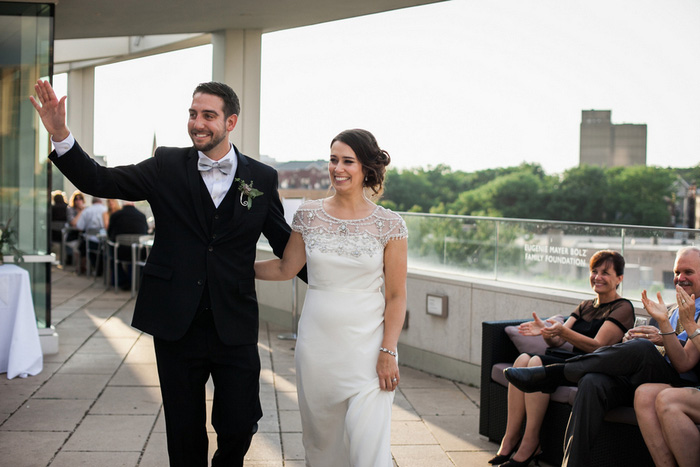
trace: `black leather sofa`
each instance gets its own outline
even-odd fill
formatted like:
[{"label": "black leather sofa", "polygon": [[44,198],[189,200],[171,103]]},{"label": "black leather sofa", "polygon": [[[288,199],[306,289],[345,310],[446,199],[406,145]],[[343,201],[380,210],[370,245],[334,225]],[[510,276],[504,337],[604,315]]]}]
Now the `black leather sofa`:
[{"label": "black leather sofa", "polygon": [[[507,417],[507,382],[502,373],[503,369],[511,365],[520,353],[505,332],[505,327],[524,323],[524,319],[515,321],[482,322],[482,348],[479,433],[498,445],[505,432]],[[638,467],[655,466],[644,442],[632,407],[620,407],[609,411],[591,452],[593,463],[591,467],[618,467],[624,465],[633,465]],[[541,435],[541,446],[543,453],[539,458],[549,464],[560,465],[563,457],[563,440],[571,408],[577,389],[573,387],[560,387],[552,396],[543,424]]]}]

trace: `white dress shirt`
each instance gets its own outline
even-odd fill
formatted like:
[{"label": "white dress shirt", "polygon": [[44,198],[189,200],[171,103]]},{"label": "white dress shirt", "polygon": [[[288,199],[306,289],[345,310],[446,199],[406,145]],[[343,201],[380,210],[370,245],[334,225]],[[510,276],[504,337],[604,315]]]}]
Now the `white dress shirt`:
[{"label": "white dress shirt", "polygon": [[[226,175],[216,168],[205,172],[199,172],[205,184],[216,207],[218,208],[220,204],[233,184],[237,167],[237,157],[232,145],[230,145],[230,151],[221,159],[217,162],[222,162],[226,160],[230,160],[232,164],[231,171]],[[199,159],[207,159],[212,162],[214,161],[198,150]]]}]

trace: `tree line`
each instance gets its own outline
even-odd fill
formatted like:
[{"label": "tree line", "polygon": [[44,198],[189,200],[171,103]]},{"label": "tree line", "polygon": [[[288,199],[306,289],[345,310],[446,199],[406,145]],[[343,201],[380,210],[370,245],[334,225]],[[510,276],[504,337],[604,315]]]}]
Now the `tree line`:
[{"label": "tree line", "polygon": [[569,169],[562,174],[548,175],[539,164],[524,163],[513,167],[490,169],[473,172],[454,171],[447,165],[405,170],[392,169],[387,172],[384,193],[381,204],[391,209],[401,211],[480,216],[537,219],[658,226],[670,226],[679,215],[676,194],[681,178],[693,183],[700,178],[700,167],[680,169],[641,166],[604,168],[595,166],[581,166]]}]

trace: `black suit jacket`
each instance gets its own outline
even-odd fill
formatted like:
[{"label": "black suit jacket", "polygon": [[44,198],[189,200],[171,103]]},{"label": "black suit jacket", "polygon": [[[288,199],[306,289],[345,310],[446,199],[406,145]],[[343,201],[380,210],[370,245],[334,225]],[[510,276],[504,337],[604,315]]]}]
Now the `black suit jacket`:
[{"label": "black suit jacket", "polygon": [[238,185],[235,181],[208,225],[205,218],[200,175],[197,168],[198,152],[193,148],[158,148],[153,157],[135,165],[107,168],[100,166],[88,156],[76,142],[69,152],[59,157],[54,151],[49,157],[80,191],[99,197],[133,201],[147,200],[152,208],[156,225],[154,243],[143,271],[143,279],[136,303],[132,326],[161,339],[176,340],[184,335],[196,314],[204,289],[208,287],[215,324],[221,339],[228,345],[255,344],[258,336],[258,309],[254,278],[256,244],[261,234],[265,235],[277,256],[281,257],[290,234],[290,229],[284,218],[282,205],[279,198],[277,171],[236,151],[238,165],[236,176],[264,193],[255,199],[250,210],[241,205]]}]

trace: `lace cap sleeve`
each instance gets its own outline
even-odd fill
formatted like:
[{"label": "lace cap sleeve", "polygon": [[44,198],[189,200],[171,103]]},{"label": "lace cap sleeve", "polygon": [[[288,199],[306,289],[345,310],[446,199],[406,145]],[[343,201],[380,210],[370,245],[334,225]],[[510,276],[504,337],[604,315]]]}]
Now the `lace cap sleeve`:
[{"label": "lace cap sleeve", "polygon": [[300,208],[299,210],[298,208],[293,217],[292,225],[291,226],[292,230],[296,232],[301,233],[303,229],[302,218],[303,215],[300,212]]},{"label": "lace cap sleeve", "polygon": [[294,214],[291,227],[293,231],[300,233],[305,236],[309,229],[317,211],[321,208],[318,200],[311,200],[303,203]]},{"label": "lace cap sleeve", "polygon": [[382,208],[379,214],[387,224],[385,229],[383,229],[383,234],[381,238],[382,243],[385,247],[389,241],[408,238],[408,229],[402,217],[390,210]]}]

